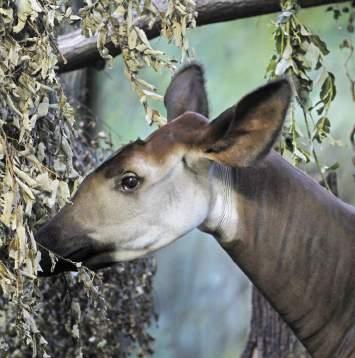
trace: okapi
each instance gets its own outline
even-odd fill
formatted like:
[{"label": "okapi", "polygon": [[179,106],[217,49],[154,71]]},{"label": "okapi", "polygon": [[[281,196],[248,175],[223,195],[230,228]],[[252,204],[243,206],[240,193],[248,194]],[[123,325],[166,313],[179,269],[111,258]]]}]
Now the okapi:
[{"label": "okapi", "polygon": [[[212,235],[269,301],[291,328],[314,358],[335,358],[355,357],[355,209],[337,198],[301,171],[290,164],[271,148],[280,134],[292,96],[291,86],[286,79],[273,81],[251,92],[212,121],[208,121],[208,107],[203,72],[198,64],[190,64],[177,73],[168,88],[164,98],[169,122],[144,140],[138,140],[123,147],[84,179],[72,200],[37,233],[36,239],[40,244],[64,258],[79,262],[93,269],[109,266],[119,261],[141,257],[171,243],[196,228]],[[41,264],[45,275],[51,274],[51,263],[44,249]],[[54,273],[75,269],[68,261],[59,260]]]}]

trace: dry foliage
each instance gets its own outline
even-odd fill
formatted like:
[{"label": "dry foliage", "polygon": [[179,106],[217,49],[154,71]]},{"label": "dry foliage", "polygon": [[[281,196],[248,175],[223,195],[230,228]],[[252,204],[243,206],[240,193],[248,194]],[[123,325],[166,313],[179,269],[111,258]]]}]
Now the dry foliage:
[{"label": "dry foliage", "polygon": [[152,0],[133,0],[129,1],[123,0],[101,0],[103,1],[91,2],[80,10],[83,34],[87,36],[97,35],[97,47],[102,57],[110,62],[112,58],[106,45],[109,41],[121,48],[125,67],[125,73],[144,107],[148,123],[160,126],[165,123],[165,118],[149,104],[149,100],[162,100],[162,96],[158,94],[155,87],[142,79],[139,75],[139,71],[146,67],[150,67],[157,71],[164,69],[174,70],[174,61],[165,55],[165,53],[152,47],[145,33],[141,28],[143,24],[148,24],[149,28],[160,22],[162,26],[161,35],[174,42],[182,51],[182,56],[189,55],[188,44],[186,33],[187,27],[195,27],[195,3],[191,0],[167,0],[167,10],[161,13]]},{"label": "dry foliage", "polygon": [[[282,11],[277,19],[274,36],[276,51],[269,64],[267,71],[272,77],[288,74],[293,83],[297,102],[301,110],[306,129],[305,136],[301,131],[298,124],[303,120],[296,121],[295,107],[292,109],[289,124],[285,127],[283,148],[290,152],[295,163],[314,161],[323,175],[323,172],[336,169],[336,165],[329,168],[321,168],[313,142],[320,143],[329,136],[331,123],[327,113],[336,95],[335,79],[333,74],[326,67],[324,58],[329,52],[326,43],[297,17],[298,5],[297,0],[281,0]],[[316,103],[312,103],[312,95],[318,97]]]},{"label": "dry foliage", "polygon": [[0,258],[0,357],[36,357],[125,356],[133,351],[144,356],[151,353],[151,338],[145,331],[152,318],[152,278],[155,268],[152,258],[122,265],[95,275],[83,269],[76,275],[68,275],[46,280],[37,280],[40,259],[33,232],[64,205],[79,183],[84,170],[97,164],[97,157],[75,129],[74,112],[64,93],[55,71],[58,55],[55,40],[56,30],[62,22],[80,21],[84,35],[98,34],[98,49],[105,59],[111,60],[105,45],[108,38],[121,47],[127,75],[146,110],[148,121],[159,125],[165,120],[149,104],[149,99],[161,99],[154,88],[139,77],[139,71],[146,66],[159,70],[163,68],[173,69],[173,61],[160,51],[154,50],[139,25],[143,20],[153,24],[159,20],[163,25],[162,34],[182,48],[183,57],[188,51],[186,28],[195,24],[194,2],[190,0],[169,1],[166,13],[159,13],[151,1],[88,1],[77,16],[62,0],[0,0]]}]

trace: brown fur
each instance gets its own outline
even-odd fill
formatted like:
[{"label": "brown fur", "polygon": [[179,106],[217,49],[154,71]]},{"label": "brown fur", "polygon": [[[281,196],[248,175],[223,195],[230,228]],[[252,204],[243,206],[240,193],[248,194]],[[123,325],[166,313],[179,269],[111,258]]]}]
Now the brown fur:
[{"label": "brown fur", "polygon": [[232,107],[223,113],[212,122],[209,134],[214,141],[207,150],[211,159],[216,160],[223,164],[235,167],[242,167],[249,166],[269,152],[279,133],[287,111],[291,98],[291,92],[289,82],[285,80],[270,83],[265,86],[261,87],[252,93],[246,96],[234,107]]},{"label": "brown fur", "polygon": [[238,204],[239,232],[235,239],[224,247],[236,263],[240,266],[276,309],[315,358],[343,358],[354,357],[355,343],[355,209],[341,201],[303,173],[293,167],[276,153],[271,153],[264,161],[263,166],[256,167],[236,169],[234,186]]},{"label": "brown fur", "polygon": [[169,121],[176,118],[187,111],[191,111],[199,113],[208,118],[209,114],[207,94],[205,88],[205,81],[202,67],[196,63],[190,63],[178,71],[173,78],[168,88],[164,97],[164,102],[167,109],[167,116]]}]

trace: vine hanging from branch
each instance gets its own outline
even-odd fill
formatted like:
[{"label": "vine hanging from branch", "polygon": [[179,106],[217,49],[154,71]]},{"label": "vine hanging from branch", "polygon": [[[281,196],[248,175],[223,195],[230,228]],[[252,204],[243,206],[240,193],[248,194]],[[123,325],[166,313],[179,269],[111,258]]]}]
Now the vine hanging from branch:
[{"label": "vine hanging from branch", "polygon": [[[295,106],[291,109],[290,120],[285,129],[281,150],[285,149],[290,152],[295,163],[314,161],[318,168],[324,180],[324,172],[337,169],[337,163],[329,167],[321,166],[315,149],[314,142],[321,143],[329,136],[331,124],[329,117],[329,109],[336,95],[335,77],[327,68],[324,60],[329,51],[325,42],[300,21],[297,15],[299,7],[296,0],[281,0],[281,12],[276,20],[274,35],[276,54],[272,56],[266,72],[270,77],[281,76],[287,74],[293,83],[297,103],[302,113],[306,130],[306,135],[302,134],[297,124]],[[311,102],[313,98],[317,98],[316,103]],[[306,137],[306,143],[302,142]]]}]

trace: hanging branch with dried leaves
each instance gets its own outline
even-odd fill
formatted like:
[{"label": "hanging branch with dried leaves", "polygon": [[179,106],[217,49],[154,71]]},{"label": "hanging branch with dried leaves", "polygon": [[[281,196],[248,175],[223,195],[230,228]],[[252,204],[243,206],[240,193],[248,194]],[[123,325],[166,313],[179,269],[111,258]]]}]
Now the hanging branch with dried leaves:
[{"label": "hanging branch with dried leaves", "polygon": [[[276,52],[272,57],[267,69],[267,74],[271,77],[288,75],[293,84],[297,103],[301,110],[306,130],[306,135],[302,135],[296,120],[296,109],[294,105],[291,111],[290,119],[283,134],[283,140],[280,151],[286,150],[291,153],[295,164],[311,161],[315,162],[322,176],[329,171],[334,170],[338,167],[337,163],[329,167],[321,166],[314,146],[314,142],[321,143],[330,135],[331,122],[328,114],[330,106],[336,96],[335,77],[327,68],[324,59],[329,52],[325,42],[298,19],[297,12],[299,8],[296,0],[281,0],[282,11],[278,17],[275,26],[274,36]],[[316,102],[312,104],[312,97],[318,97]]]},{"label": "hanging branch with dried leaves", "polygon": [[97,34],[97,49],[110,66],[112,58],[106,45],[109,41],[121,48],[125,69],[125,73],[145,110],[147,123],[159,126],[165,123],[165,118],[155,109],[150,104],[150,100],[162,100],[162,96],[158,94],[156,88],[141,78],[138,73],[144,68],[149,67],[157,71],[164,69],[174,70],[176,61],[170,58],[163,52],[153,48],[142,28],[143,24],[148,24],[148,28],[158,21],[162,24],[161,35],[174,42],[182,51],[182,58],[190,55],[186,35],[187,28],[195,26],[195,3],[191,0],[168,1],[166,12],[161,13],[151,0],[142,1],[138,0],[129,1],[121,0],[110,1],[106,0],[89,4],[80,10],[82,21],[81,27],[84,35],[89,37]]}]

